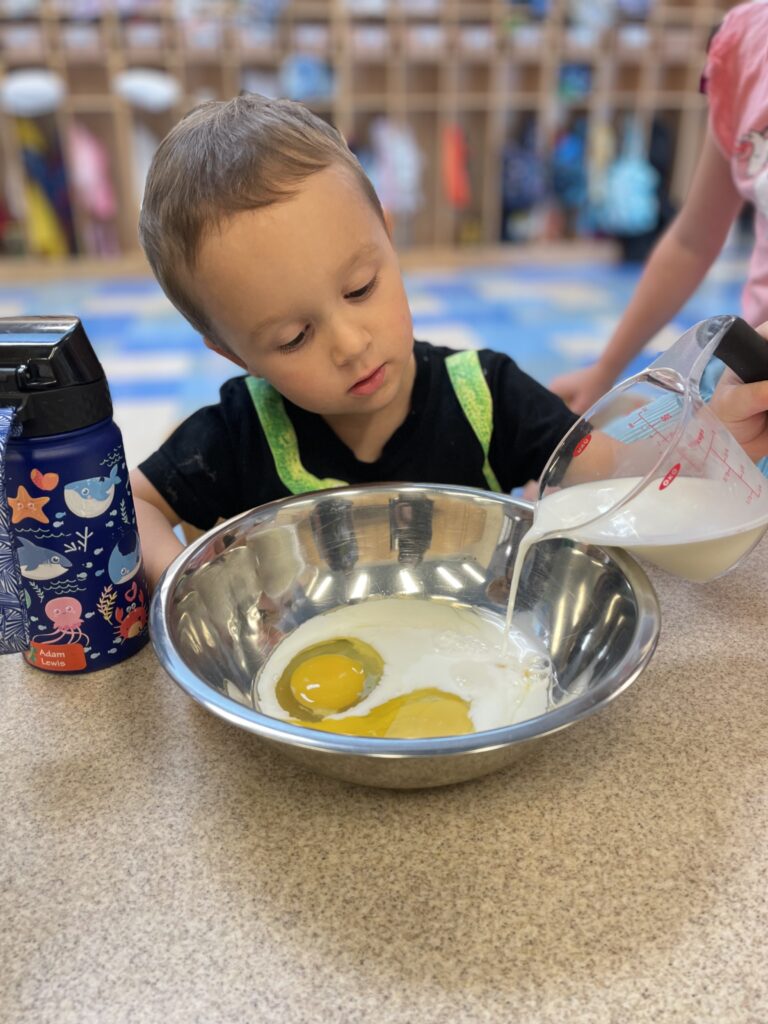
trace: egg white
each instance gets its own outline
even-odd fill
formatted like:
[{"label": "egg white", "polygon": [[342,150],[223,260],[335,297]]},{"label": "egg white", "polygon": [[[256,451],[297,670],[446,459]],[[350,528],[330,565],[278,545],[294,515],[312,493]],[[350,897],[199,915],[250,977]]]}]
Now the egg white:
[{"label": "egg white", "polygon": [[300,652],[320,642],[342,638],[359,638],[372,646],[381,656],[385,668],[379,682],[359,704],[327,718],[337,719],[364,714],[391,699],[423,688],[434,687],[462,698],[469,703],[469,715],[477,732],[532,718],[548,710],[552,674],[550,664],[539,643],[516,628],[512,633],[505,658],[500,657],[504,622],[470,609],[449,603],[408,598],[384,598],[341,607],[307,621],[280,642],[254,680],[254,705],[263,714],[287,721],[290,717],[277,700],[275,688],[287,664]]}]

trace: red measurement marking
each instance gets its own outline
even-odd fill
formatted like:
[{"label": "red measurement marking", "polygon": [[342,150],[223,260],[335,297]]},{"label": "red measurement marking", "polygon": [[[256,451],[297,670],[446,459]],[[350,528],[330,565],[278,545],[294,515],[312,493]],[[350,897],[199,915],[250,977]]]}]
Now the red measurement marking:
[{"label": "red measurement marking", "polygon": [[664,477],[659,486],[659,490],[664,490],[670,485],[680,472],[681,464],[677,463],[670,469]]},{"label": "red measurement marking", "polygon": [[654,421],[646,418],[643,410],[638,415],[638,420],[648,429],[654,437],[659,438],[664,442],[669,443],[671,435],[668,435],[658,428],[658,424],[662,419]]},{"label": "red measurement marking", "polygon": [[722,452],[718,451],[714,443],[715,439],[714,433],[710,438],[708,450],[705,454],[705,459],[711,458],[720,462],[724,467],[723,482],[741,483],[747,490],[746,503],[751,503],[754,498],[760,495],[762,488],[761,483],[754,487],[743,477],[743,466],[739,465],[738,472],[728,461],[730,454],[729,448],[725,447]]},{"label": "red measurement marking", "polygon": [[589,444],[592,438],[591,433],[581,439],[574,448],[573,457],[578,457],[586,448]]}]

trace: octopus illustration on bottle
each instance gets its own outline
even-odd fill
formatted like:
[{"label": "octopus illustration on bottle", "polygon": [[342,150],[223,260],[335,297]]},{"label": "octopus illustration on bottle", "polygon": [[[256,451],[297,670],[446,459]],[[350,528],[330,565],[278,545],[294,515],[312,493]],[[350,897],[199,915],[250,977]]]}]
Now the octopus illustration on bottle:
[{"label": "octopus illustration on bottle", "polygon": [[71,596],[66,596],[53,599],[45,604],[45,613],[54,627],[50,633],[39,634],[34,638],[37,643],[43,642],[55,644],[64,641],[68,643],[75,643],[82,642],[87,648],[90,644],[89,637],[83,631],[82,605],[77,599]]}]

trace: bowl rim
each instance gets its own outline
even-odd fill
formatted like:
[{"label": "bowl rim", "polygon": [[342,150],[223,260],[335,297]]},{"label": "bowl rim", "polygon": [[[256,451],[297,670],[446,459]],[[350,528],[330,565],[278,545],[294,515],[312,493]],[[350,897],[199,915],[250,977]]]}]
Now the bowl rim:
[{"label": "bowl rim", "polygon": [[622,675],[629,655],[625,654],[597,687],[540,716],[481,732],[423,739],[392,739],[350,736],[294,725],[256,711],[213,689],[184,661],[170,640],[169,611],[173,591],[191,559],[217,535],[225,533],[246,518],[267,519],[274,511],[323,496],[381,493],[433,492],[473,497],[526,510],[532,509],[532,503],[507,495],[464,486],[410,483],[381,483],[333,488],[279,499],[243,512],[214,526],[182,551],[162,574],[151,600],[149,622],[152,645],[163,669],[191,698],[218,717],[268,741],[340,755],[352,755],[388,759],[487,752],[553,734],[602,709],[636,680],[650,661],[658,642],[661,628],[660,603],[650,580],[638,562],[621,548],[572,542],[579,548],[596,550],[610,557],[626,577],[637,602],[638,618],[633,654],[639,657],[622,682],[615,684],[616,677]]}]

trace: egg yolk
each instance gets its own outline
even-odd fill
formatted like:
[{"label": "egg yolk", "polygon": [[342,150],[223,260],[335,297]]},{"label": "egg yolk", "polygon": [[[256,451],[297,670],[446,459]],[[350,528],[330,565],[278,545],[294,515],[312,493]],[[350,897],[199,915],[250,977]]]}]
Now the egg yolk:
[{"label": "egg yolk", "polygon": [[303,661],[292,673],[290,679],[290,689],[297,702],[305,708],[323,715],[338,713],[350,707],[358,701],[362,694],[366,681],[366,671],[360,662],[341,654],[320,654]]},{"label": "egg yolk", "polygon": [[[469,714],[469,703],[456,695],[434,688],[426,688],[386,701],[365,715],[352,715],[339,719],[328,719],[311,723],[312,728],[343,734],[384,738],[425,738],[473,733],[475,729]],[[297,721],[293,724],[308,725]]]},{"label": "egg yolk", "polygon": [[285,667],[275,687],[275,694],[280,705],[290,716],[304,723],[316,721],[326,716],[348,710],[367,696],[380,681],[384,666],[378,652],[368,644],[356,638],[337,638],[309,646],[296,654]]}]

